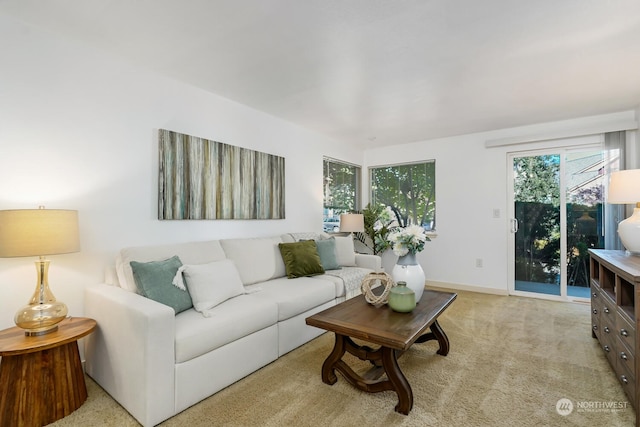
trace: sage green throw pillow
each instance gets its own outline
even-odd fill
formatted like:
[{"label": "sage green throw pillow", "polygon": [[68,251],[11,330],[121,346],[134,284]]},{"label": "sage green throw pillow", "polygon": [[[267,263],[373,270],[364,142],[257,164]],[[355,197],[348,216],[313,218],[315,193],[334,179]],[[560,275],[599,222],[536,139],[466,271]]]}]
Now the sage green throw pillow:
[{"label": "sage green throw pillow", "polygon": [[279,247],[285,266],[287,278],[292,278],[319,275],[325,273],[317,249],[316,241],[311,240],[292,243],[279,243]]},{"label": "sage green throw pillow", "polygon": [[331,238],[316,241],[317,248],[321,261],[324,271],[328,270],[341,269],[340,265],[337,260],[336,249],[336,243],[334,237],[329,237]]},{"label": "sage green throw pillow", "polygon": [[187,290],[182,290],[173,285],[172,282],[178,270],[183,265],[178,256],[175,256],[166,260],[147,262],[144,263],[135,261],[130,262],[134,278],[139,291],[143,296],[166,305],[172,307],[177,314],[192,307],[192,300]]}]

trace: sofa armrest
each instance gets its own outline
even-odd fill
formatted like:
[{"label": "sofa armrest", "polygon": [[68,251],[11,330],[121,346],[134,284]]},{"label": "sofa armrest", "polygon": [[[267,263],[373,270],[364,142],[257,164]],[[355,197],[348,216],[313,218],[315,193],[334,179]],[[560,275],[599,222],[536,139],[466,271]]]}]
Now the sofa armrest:
[{"label": "sofa armrest", "polygon": [[381,257],[377,255],[367,254],[360,254],[356,253],[356,264],[358,267],[367,268],[372,270],[376,272],[381,271]]},{"label": "sofa armrest", "polygon": [[144,426],[152,426],[171,416],[175,413],[174,385],[175,381],[175,315],[172,308],[118,287],[102,284],[86,286],[85,291],[85,314],[97,321],[97,330],[85,339],[86,372]]}]

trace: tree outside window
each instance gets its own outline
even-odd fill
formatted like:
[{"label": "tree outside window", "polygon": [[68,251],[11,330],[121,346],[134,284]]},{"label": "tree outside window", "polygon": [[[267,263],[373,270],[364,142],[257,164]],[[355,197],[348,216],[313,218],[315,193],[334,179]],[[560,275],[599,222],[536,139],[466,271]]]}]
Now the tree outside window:
[{"label": "tree outside window", "polygon": [[397,210],[405,224],[414,224],[423,226],[427,230],[435,230],[436,222],[435,208],[436,204],[435,179],[435,160],[425,161],[426,162],[399,165],[376,167],[370,169],[371,189],[371,206],[389,206]]},{"label": "tree outside window", "polygon": [[360,209],[360,181],[361,167],[337,160],[327,158],[323,158],[323,227],[324,231],[329,232],[339,231],[339,222],[340,214],[353,212]]}]

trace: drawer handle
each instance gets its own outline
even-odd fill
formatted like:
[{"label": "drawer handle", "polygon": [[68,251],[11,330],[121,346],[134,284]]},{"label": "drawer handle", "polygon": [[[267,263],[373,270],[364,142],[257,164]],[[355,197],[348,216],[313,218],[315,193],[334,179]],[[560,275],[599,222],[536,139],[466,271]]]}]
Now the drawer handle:
[{"label": "drawer handle", "polygon": [[592,295],[595,299],[596,298],[598,297],[598,294],[595,292],[593,292]]},{"label": "drawer handle", "polygon": [[621,352],[620,355],[620,357],[621,359],[626,361],[627,359],[628,361],[628,358],[625,352]]},{"label": "drawer handle", "polygon": [[592,311],[593,314],[597,314],[597,312],[598,314],[597,309],[594,308]]},{"label": "drawer handle", "polygon": [[610,331],[609,327],[605,326],[604,328],[604,332],[609,333],[610,333]]},{"label": "drawer handle", "polygon": [[610,314],[610,309],[609,311],[608,307],[605,307],[603,311],[608,314],[609,312]]},{"label": "drawer handle", "polygon": [[629,335],[627,330],[623,328],[623,329],[620,330],[620,335],[624,337],[628,337],[628,335]]},{"label": "drawer handle", "polygon": [[593,325],[592,329],[595,331],[599,330],[598,329],[598,326],[597,325]]},{"label": "drawer handle", "polygon": [[621,378],[621,380],[624,384],[628,384],[629,382],[626,376],[625,375],[621,375],[620,380]]},{"label": "drawer handle", "polygon": [[610,352],[611,349],[610,348],[608,345],[605,345],[603,348],[604,351],[609,352]]}]

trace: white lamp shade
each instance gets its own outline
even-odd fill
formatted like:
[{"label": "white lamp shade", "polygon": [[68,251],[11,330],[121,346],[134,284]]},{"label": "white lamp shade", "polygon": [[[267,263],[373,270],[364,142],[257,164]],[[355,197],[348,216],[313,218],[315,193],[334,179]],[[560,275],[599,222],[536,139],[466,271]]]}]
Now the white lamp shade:
[{"label": "white lamp shade", "polygon": [[630,252],[636,254],[640,254],[640,209],[638,203],[640,200],[640,169],[626,170],[611,173],[610,177],[607,202],[613,204],[637,204],[632,215],[618,224],[618,234],[623,245]]},{"label": "white lamp shade", "polygon": [[624,170],[611,173],[610,177],[607,202],[613,204],[635,204],[640,201],[640,169],[634,169],[632,170]]},{"label": "white lamp shade", "polygon": [[0,210],[0,257],[10,257],[41,256],[76,252],[80,249],[77,211],[73,210],[39,209],[28,209],[24,210]]},{"label": "white lamp shade", "polygon": [[340,232],[364,232],[364,214],[340,214]]}]

